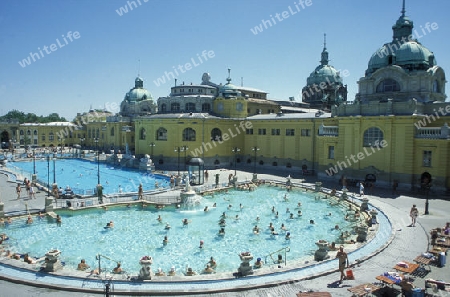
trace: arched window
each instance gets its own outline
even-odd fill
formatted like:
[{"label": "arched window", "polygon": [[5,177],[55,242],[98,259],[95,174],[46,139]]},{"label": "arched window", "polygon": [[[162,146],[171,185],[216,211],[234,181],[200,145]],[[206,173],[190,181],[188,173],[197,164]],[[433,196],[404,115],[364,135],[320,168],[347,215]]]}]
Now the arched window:
[{"label": "arched window", "polygon": [[20,130],[20,135],[24,135],[24,131],[22,130]]},{"label": "arched window", "polygon": [[211,132],[211,141],[221,141],[222,139],[222,133],[220,129],[218,128],[214,128]]},{"label": "arched window", "polygon": [[34,130],[33,133],[33,135],[38,135],[38,131],[36,130]]},{"label": "arched window", "polygon": [[196,139],[196,133],[194,129],[190,128],[187,128],[183,130],[182,139],[182,141],[195,141]]},{"label": "arched window", "polygon": [[31,135],[31,130],[27,130],[27,135]]},{"label": "arched window", "polygon": [[210,103],[203,103],[202,106],[202,112],[207,112],[211,111],[211,107]]},{"label": "arched window", "polygon": [[110,136],[114,136],[115,132],[115,130],[113,126],[110,131]]},{"label": "arched window", "polygon": [[366,147],[379,147],[381,144],[382,139],[383,141],[383,133],[379,128],[375,127],[372,127],[367,129],[364,133],[363,140],[363,146]]},{"label": "arched window", "polygon": [[161,112],[166,112],[167,107],[165,103],[164,102],[161,106]]},{"label": "arched window", "polygon": [[179,112],[180,110],[180,104],[178,103],[172,103],[171,106],[171,111],[174,112]]},{"label": "arched window", "polygon": [[440,91],[439,84],[437,80],[435,80],[433,81],[432,92],[435,93],[439,93]]},{"label": "arched window", "polygon": [[146,138],[146,130],[143,128],[140,129],[139,138],[141,140],[145,140]]},{"label": "arched window", "polygon": [[161,128],[158,129],[156,133],[156,140],[163,141],[167,141],[167,131],[166,129],[161,127]]},{"label": "arched window", "polygon": [[389,78],[380,82],[377,87],[376,91],[377,93],[392,92],[396,92],[400,91],[400,86],[397,81]]},{"label": "arched window", "polygon": [[195,103],[189,102],[185,104],[185,110],[191,112],[195,112],[196,110],[196,108]]}]

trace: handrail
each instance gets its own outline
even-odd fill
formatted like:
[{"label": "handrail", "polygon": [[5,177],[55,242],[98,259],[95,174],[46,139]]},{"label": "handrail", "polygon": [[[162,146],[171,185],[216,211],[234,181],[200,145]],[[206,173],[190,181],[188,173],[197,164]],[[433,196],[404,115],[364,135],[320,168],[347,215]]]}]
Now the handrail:
[{"label": "handrail", "polygon": [[284,261],[285,267],[286,265],[287,259],[286,255],[288,254],[286,253],[290,251],[290,247],[288,246],[286,247],[284,247],[280,249],[265,256],[265,263],[267,263],[267,257],[271,256],[270,257],[272,260],[274,265],[275,264],[280,264],[275,260],[273,259],[272,255],[276,253],[278,253],[283,250],[284,250],[285,254]]}]

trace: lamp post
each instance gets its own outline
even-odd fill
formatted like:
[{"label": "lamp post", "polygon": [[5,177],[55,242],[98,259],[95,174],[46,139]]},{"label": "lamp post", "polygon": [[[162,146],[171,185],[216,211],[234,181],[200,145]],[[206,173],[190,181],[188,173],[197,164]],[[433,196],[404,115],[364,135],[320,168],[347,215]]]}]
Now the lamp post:
[{"label": "lamp post", "polygon": [[151,149],[151,158],[153,158],[153,148],[154,148],[156,144],[153,142],[152,141],[149,145]]},{"label": "lamp post", "polygon": [[174,151],[178,153],[178,161],[177,165],[178,171],[178,176],[180,176],[180,152],[184,151],[183,147],[177,146],[179,147],[175,147]]},{"label": "lamp post", "polygon": [[99,152],[98,148],[99,138],[95,138],[94,141],[96,143],[97,159],[97,169],[98,183],[96,184],[100,185],[100,168],[99,163],[100,165],[99,160]]},{"label": "lamp post", "polygon": [[254,150],[254,174],[256,174],[256,167],[257,155],[257,151],[261,150],[256,146],[254,146],[255,147],[252,147],[253,152]]},{"label": "lamp post", "polygon": [[429,215],[429,193],[431,185],[429,184],[427,184],[426,187],[426,196],[425,209],[425,213],[423,214],[428,215]]},{"label": "lamp post", "polygon": [[56,167],[55,163],[57,154],[56,151],[53,155],[53,183],[56,184],[56,168],[54,167]]},{"label": "lamp post", "polygon": [[186,158],[187,150],[189,149],[188,146],[184,145],[182,148],[182,151],[184,151],[184,170],[186,173]]},{"label": "lamp post", "polygon": [[83,143],[85,140],[85,138],[81,138],[80,141],[80,154],[79,155],[81,159],[81,154],[83,147]]},{"label": "lamp post", "polygon": [[63,143],[65,139],[61,137],[59,138],[60,142],[61,155],[61,159],[63,155]]},{"label": "lamp post", "polygon": [[50,195],[50,187],[49,183],[50,177],[49,173],[50,173],[49,165],[50,161],[50,156],[51,155],[47,154],[47,162],[48,176],[47,191],[48,189],[47,193],[47,197],[51,196]]},{"label": "lamp post", "polygon": [[240,150],[239,148],[235,147],[231,150],[234,152],[235,156],[234,162],[235,164],[235,174],[234,174],[236,177],[237,165],[237,152],[241,151]]},{"label": "lamp post", "polygon": [[37,174],[36,173],[36,167],[35,158],[36,160],[35,153],[35,149],[33,149],[33,175]]}]

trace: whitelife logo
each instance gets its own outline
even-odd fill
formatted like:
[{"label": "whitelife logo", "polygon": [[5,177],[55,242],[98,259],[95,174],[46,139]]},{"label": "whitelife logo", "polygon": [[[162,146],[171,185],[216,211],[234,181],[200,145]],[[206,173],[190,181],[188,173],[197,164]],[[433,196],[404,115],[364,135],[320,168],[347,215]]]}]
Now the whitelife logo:
[{"label": "whitelife logo", "polygon": [[79,39],[81,36],[79,32],[77,31],[71,32],[73,31],[69,31],[66,35],[62,34],[63,42],[58,38],[56,39],[56,43],[53,43],[49,45],[51,46],[44,45],[42,48],[38,47],[38,53],[34,52],[30,52],[29,56],[24,59],[23,60],[18,62],[21,67],[24,68],[27,66],[31,65],[32,62],[35,62],[40,59],[45,57],[44,53],[48,55],[69,44],[69,41],[72,42],[75,40]]}]

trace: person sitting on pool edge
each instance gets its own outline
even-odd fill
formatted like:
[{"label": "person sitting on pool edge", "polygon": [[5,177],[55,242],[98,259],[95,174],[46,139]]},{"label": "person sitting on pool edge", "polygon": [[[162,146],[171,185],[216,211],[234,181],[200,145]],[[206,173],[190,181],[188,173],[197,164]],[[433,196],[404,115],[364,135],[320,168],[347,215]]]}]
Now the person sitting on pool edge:
[{"label": "person sitting on pool edge", "polygon": [[78,265],[77,270],[79,270],[83,271],[90,268],[90,266],[89,265],[85,263],[85,259],[82,259],[80,263]]},{"label": "person sitting on pool edge", "polygon": [[187,267],[187,270],[185,274],[187,276],[191,276],[196,275],[196,272],[194,271],[193,270],[190,266],[188,269]]},{"label": "person sitting on pool edge", "polygon": [[24,256],[24,262],[28,263],[29,264],[35,264],[36,262],[36,260],[35,260],[30,257],[29,256],[27,252]]},{"label": "person sitting on pool edge", "polygon": [[176,274],[175,268],[173,265],[168,273],[168,276],[175,276]]},{"label": "person sitting on pool edge", "polygon": [[122,273],[123,270],[122,270],[120,262],[118,262],[116,267],[113,269],[113,273],[118,274]]},{"label": "person sitting on pool edge", "polygon": [[165,274],[162,270],[162,268],[158,268],[157,272],[154,274],[157,276],[165,276]]},{"label": "person sitting on pool edge", "polygon": [[203,272],[205,274],[210,274],[215,273],[215,270],[211,267],[212,266],[208,263],[205,268]]}]

